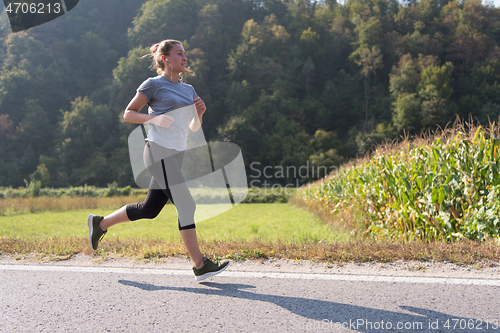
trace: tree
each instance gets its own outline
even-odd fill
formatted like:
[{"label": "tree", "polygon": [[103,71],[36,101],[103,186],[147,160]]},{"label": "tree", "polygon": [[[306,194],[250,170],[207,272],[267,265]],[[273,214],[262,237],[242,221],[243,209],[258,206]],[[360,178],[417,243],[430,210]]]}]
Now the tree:
[{"label": "tree", "polygon": [[313,154],[309,156],[311,171],[311,178],[317,179],[318,178],[324,177],[328,174],[334,171],[344,162],[344,158],[339,153],[342,149],[342,143],[335,132],[329,132],[322,130],[317,130],[314,135],[311,141],[311,145],[313,149]]},{"label": "tree", "polygon": [[107,184],[106,180],[113,179],[112,166],[106,164],[106,157],[110,152],[108,149],[113,138],[113,133],[109,131],[113,118],[111,113],[105,105],[96,105],[87,97],[79,97],[71,103],[72,107],[71,111],[64,112],[63,119],[60,124],[60,142],[58,146],[59,157],[62,163],[63,170],[69,173],[69,184],[82,185],[86,183],[104,186]]},{"label": "tree", "polygon": [[396,99],[398,95],[406,93],[406,94],[415,92],[417,86],[420,80],[420,77],[418,65],[412,58],[410,54],[402,56],[399,62],[399,66],[393,68],[392,73],[388,76],[390,76],[390,90],[393,95]]},{"label": "tree", "polygon": [[370,76],[383,66],[382,56],[378,47],[375,46],[371,48],[366,48],[362,49],[359,53],[359,59],[354,60],[361,68],[361,74],[364,79],[365,103],[365,120],[363,129],[366,131],[367,129],[369,110],[369,100],[370,80]]},{"label": "tree", "polygon": [[333,79],[327,81],[325,85],[321,96],[321,100],[327,111],[319,114],[319,118],[323,120],[321,127],[328,131],[335,131],[342,138],[347,138],[349,129],[358,124],[359,119],[363,119],[363,115],[365,112],[365,106],[363,102],[363,89],[353,75],[348,73],[342,68]]},{"label": "tree", "polygon": [[30,176],[30,180],[31,182],[38,181],[40,182],[41,187],[45,187],[49,186],[50,182],[50,175],[47,168],[44,164],[40,164],[42,165],[38,165],[37,170],[33,173]]},{"label": "tree", "polygon": [[454,40],[448,52],[449,52],[447,58],[455,63],[460,71],[465,75],[473,67],[474,63],[484,60],[490,47],[491,43],[490,39],[480,32],[469,26],[461,25],[455,32]]},{"label": "tree", "polygon": [[471,116],[478,119],[481,123],[488,123],[488,117],[491,119],[496,119],[496,109],[495,105],[500,105],[500,61],[487,59],[480,63],[476,63],[468,76],[459,78],[456,87],[455,95],[459,96],[457,102],[458,112],[461,117],[466,117]]},{"label": "tree", "polygon": [[420,129],[421,125],[420,120],[420,113],[421,101],[416,93],[402,93],[404,94],[399,94],[393,103],[393,122],[395,127],[398,132],[405,130],[409,132],[415,132]]},{"label": "tree", "polygon": [[128,31],[128,36],[132,46],[135,47],[141,46],[146,47],[165,39],[165,33],[170,37],[167,38],[176,39],[182,41],[187,40],[194,35],[197,25],[198,14],[201,8],[200,2],[193,0],[149,0],[142,5],[137,16],[133,19],[133,26]]},{"label": "tree", "polygon": [[[289,45],[291,37],[283,26],[279,25],[274,14],[265,18],[264,23],[260,25],[252,19],[246,22],[243,27],[241,34],[241,41],[235,50],[231,51],[228,57],[228,62],[229,78],[239,85],[245,80],[245,90],[249,92],[250,96],[250,100],[257,100],[262,92],[271,92],[273,87],[273,82],[282,79],[286,79],[282,63],[286,63],[288,56]],[[227,95],[226,105],[240,105],[239,101],[235,100],[233,96]]]},{"label": "tree", "polygon": [[424,128],[431,128],[437,125],[443,125],[452,118],[453,105],[450,101],[453,91],[451,87],[451,76],[453,72],[453,66],[450,62],[442,66],[437,66],[437,58],[433,56],[425,56],[420,54],[418,59],[414,59],[408,54],[400,58],[399,65],[394,67],[390,76],[390,89],[393,99],[393,122],[395,127],[398,132],[405,130],[411,132],[417,132]]},{"label": "tree", "polygon": [[312,57],[309,57],[303,66],[302,71],[302,73],[305,77],[305,81],[306,95],[309,95],[310,82],[312,74],[314,73],[315,67],[315,66],[311,58]]},{"label": "tree", "polygon": [[[284,27],[278,24],[274,15],[269,15],[265,20],[262,26],[252,19],[246,22],[241,33],[241,41],[236,50],[232,50],[229,55],[228,61],[230,74],[233,80],[240,81],[246,79],[260,87],[264,88],[269,81],[264,79],[266,75],[275,75],[277,70],[276,67],[287,55],[288,46],[290,41],[290,36]],[[256,88],[259,93],[261,89]]]},{"label": "tree", "polygon": [[[277,115],[277,120],[274,125],[275,131],[268,133],[263,133],[263,144],[262,148],[264,153],[259,161],[270,161],[266,165],[280,166],[284,168],[293,166],[296,169],[306,165],[308,158],[311,154],[311,138],[296,122],[288,120],[283,115]],[[295,181],[295,177],[289,175],[289,177],[285,177],[285,181],[290,182]],[[303,178],[298,182],[303,183],[309,179]]]},{"label": "tree", "polygon": [[125,107],[135,94],[136,90],[142,82],[151,76],[155,76],[155,72],[150,68],[151,64],[151,58],[141,58],[149,53],[149,48],[135,47],[128,52],[127,57],[123,57],[119,59],[117,67],[113,71],[113,81],[110,90],[111,96],[109,103],[109,107],[115,114],[120,115],[125,111]]},{"label": "tree", "polygon": [[252,162],[258,160],[262,154],[260,150],[262,143],[262,135],[244,116],[232,116],[225,124],[217,128],[218,135],[216,139],[217,141],[230,142],[237,144],[241,149],[246,165],[248,165]]},{"label": "tree", "polygon": [[78,39],[71,38],[63,42],[63,48],[66,58],[70,60],[72,65],[73,74],[79,78],[73,85],[73,89],[81,95],[89,95],[95,90],[96,86],[99,87],[103,86],[107,79],[109,81],[110,70],[116,63],[119,57],[118,51],[109,48],[106,41],[97,34],[93,32],[87,32]]},{"label": "tree", "polygon": [[442,125],[451,120],[453,106],[450,100],[453,91],[451,87],[451,76],[455,67],[451,63],[447,62],[442,67],[434,66],[430,66],[424,69],[421,74],[421,80],[418,86],[417,85],[418,95],[422,98],[421,115],[421,122],[424,127],[431,128],[437,125]]},{"label": "tree", "polygon": [[16,128],[16,134],[17,140],[23,147],[31,146],[36,151],[38,155],[52,153],[53,147],[55,143],[55,139],[54,134],[57,127],[56,124],[51,123],[48,113],[40,105],[39,100],[32,100],[28,99],[20,109],[23,110],[24,116]]}]

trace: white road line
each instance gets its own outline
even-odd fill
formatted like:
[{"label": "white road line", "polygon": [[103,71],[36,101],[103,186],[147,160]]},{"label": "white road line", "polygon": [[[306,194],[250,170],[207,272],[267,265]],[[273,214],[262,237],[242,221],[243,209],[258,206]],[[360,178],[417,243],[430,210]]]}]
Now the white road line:
[{"label": "white road line", "polygon": [[[318,280],[347,281],[376,282],[420,283],[435,284],[466,285],[493,286],[500,286],[500,280],[488,279],[439,278],[435,277],[412,277],[390,276],[355,275],[335,274],[313,274],[257,272],[229,271],[225,270],[220,276],[247,278],[295,279]],[[131,274],[146,275],[167,275],[194,276],[191,270],[158,269],[142,268],[99,267],[66,266],[24,265],[4,265],[0,264],[0,271],[37,271],[60,272],[99,273]]]}]

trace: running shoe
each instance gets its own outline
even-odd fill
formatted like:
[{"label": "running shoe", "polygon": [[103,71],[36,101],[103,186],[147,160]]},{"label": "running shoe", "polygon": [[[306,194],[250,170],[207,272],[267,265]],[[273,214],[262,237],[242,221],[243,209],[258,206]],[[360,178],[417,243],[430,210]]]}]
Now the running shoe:
[{"label": "running shoe", "polygon": [[104,218],[101,216],[95,216],[91,213],[88,218],[89,236],[89,241],[90,245],[93,250],[97,250],[98,245],[99,241],[101,241],[106,233],[107,233],[107,229],[103,231],[99,225],[100,221]]},{"label": "running shoe", "polygon": [[196,280],[199,281],[218,274],[225,270],[228,266],[230,262],[228,259],[220,261],[213,261],[204,256],[204,262],[202,267],[198,269],[194,267],[193,268],[194,275]]}]

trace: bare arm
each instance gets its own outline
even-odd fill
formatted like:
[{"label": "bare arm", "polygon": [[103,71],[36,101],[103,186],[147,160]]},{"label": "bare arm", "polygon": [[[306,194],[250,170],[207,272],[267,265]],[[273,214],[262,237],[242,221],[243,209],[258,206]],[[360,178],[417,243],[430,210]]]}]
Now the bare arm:
[{"label": "bare arm", "polygon": [[205,111],[206,111],[206,107],[203,101],[199,97],[193,99],[196,111],[198,117],[194,116],[189,126],[192,131],[195,132],[201,127],[202,121],[202,117]]},{"label": "bare arm", "polygon": [[157,115],[143,114],[139,111],[147,104],[148,100],[141,92],[137,92],[133,99],[129,103],[123,116],[124,120],[127,122],[138,124],[151,123],[163,127],[169,127],[174,120],[173,118],[167,115]]}]

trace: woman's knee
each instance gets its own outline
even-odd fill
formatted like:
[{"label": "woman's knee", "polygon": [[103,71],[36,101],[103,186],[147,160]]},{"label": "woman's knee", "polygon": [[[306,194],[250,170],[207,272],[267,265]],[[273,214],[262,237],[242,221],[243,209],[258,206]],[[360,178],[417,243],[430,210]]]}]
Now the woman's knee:
[{"label": "woman's knee", "polygon": [[154,201],[156,202],[148,202],[141,204],[142,208],[145,218],[149,219],[153,219],[157,217],[162,210],[165,204],[164,202]]},{"label": "woman's knee", "polygon": [[186,215],[189,216],[194,216],[196,209],[196,205],[195,201],[191,198],[185,200],[180,207],[176,207],[180,214]]},{"label": "woman's knee", "polygon": [[159,210],[148,210],[144,211],[143,216],[143,218],[148,219],[152,219],[156,218],[159,214],[161,210],[161,209]]},{"label": "woman's knee", "polygon": [[127,214],[130,220],[132,221],[140,219],[153,219],[157,217],[161,211],[163,207],[151,207],[151,205],[144,205],[143,203],[139,203],[137,204],[131,204],[127,206]]}]

